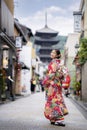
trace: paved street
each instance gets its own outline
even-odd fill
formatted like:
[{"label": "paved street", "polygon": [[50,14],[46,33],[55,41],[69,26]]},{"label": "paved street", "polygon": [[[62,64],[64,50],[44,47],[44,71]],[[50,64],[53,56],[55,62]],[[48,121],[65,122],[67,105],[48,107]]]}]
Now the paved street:
[{"label": "paved street", "polygon": [[64,127],[58,126],[54,126],[50,125],[49,120],[46,119],[43,114],[44,108],[45,98],[45,94],[42,92],[38,93],[36,93],[29,96],[26,96],[22,98],[15,100],[17,101],[7,103],[2,105],[0,105],[0,130],[87,130],[87,121],[81,113],[77,108],[71,101],[69,98],[65,98],[65,101],[69,110],[69,115],[66,116],[65,119],[66,126]]}]

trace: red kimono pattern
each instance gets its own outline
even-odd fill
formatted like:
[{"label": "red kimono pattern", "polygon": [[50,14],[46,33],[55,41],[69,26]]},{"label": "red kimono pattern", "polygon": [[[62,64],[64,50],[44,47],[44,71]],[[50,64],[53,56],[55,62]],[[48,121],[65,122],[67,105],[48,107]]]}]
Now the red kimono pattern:
[{"label": "red kimono pattern", "polygon": [[62,86],[64,89],[68,89],[70,86],[71,78],[70,80],[70,75],[68,74],[67,73],[63,81],[62,82]]},{"label": "red kimono pattern", "polygon": [[43,79],[43,83],[46,93],[46,100],[44,114],[46,118],[52,121],[62,120],[64,119],[64,115],[68,113],[66,106],[63,99],[62,93],[62,89],[61,85],[63,77],[63,73],[62,69],[60,65],[60,60],[56,59],[52,60],[48,66],[48,68],[46,76],[44,80]]}]

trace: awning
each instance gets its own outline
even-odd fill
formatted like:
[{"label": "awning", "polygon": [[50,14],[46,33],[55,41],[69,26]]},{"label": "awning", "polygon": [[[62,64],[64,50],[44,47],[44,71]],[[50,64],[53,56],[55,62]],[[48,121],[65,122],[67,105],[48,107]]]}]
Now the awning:
[{"label": "awning", "polygon": [[5,42],[6,40],[7,45],[15,50],[16,50],[15,42],[12,41],[9,36],[0,29],[0,36]]}]

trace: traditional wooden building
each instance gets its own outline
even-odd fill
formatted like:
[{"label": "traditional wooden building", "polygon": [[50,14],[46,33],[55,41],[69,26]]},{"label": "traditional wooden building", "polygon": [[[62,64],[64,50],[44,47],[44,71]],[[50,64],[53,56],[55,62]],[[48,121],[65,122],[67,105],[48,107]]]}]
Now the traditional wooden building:
[{"label": "traditional wooden building", "polygon": [[[81,84],[81,89],[80,96],[81,100],[87,101],[87,77],[86,79],[87,75],[87,60],[85,60],[85,62],[80,64],[79,61],[79,54],[78,52],[79,52],[81,48],[80,47],[80,42],[79,42],[78,42],[77,46],[74,47],[77,48],[78,51],[77,52],[77,54],[74,59],[74,63],[76,68],[76,76],[77,80],[76,78],[77,82],[79,80]],[[81,0],[79,10],[77,11],[75,11],[74,16],[75,14],[77,18],[76,21],[77,21],[76,24],[79,25],[80,25],[80,34],[79,41],[81,40],[81,39],[85,39],[83,40],[87,39],[87,0]],[[79,19],[79,14],[81,15],[81,19]],[[84,57],[83,59],[85,59],[85,56],[86,55],[82,54]],[[85,49],[86,51],[86,47],[85,45]],[[78,25],[77,27],[79,27]]]},{"label": "traditional wooden building", "polygon": [[[16,47],[15,47],[14,32],[14,21],[13,17],[14,13],[14,2],[13,0],[9,1],[11,0],[0,0],[0,49],[1,47],[0,53],[2,53],[3,47],[3,45],[9,46],[6,48],[9,48],[9,52],[10,54],[11,53],[11,58],[10,55],[9,53],[9,55],[10,63],[11,65],[12,63],[12,56],[15,55],[15,51]],[[0,65],[2,65],[2,61],[0,60]],[[2,59],[2,57],[1,57],[0,59]],[[0,55],[2,56],[2,54]]]},{"label": "traditional wooden building", "polygon": [[[12,79],[14,74],[14,72],[13,74],[14,70],[14,58],[16,55],[15,39],[14,38],[14,17],[13,19],[14,15],[14,0],[0,0],[0,68],[3,69],[3,67],[6,71],[7,73],[8,71],[7,75],[11,77]],[[12,93],[13,89],[12,91],[13,87],[13,83],[11,82],[8,88],[9,92],[10,91],[12,97],[13,95]],[[2,98],[3,97],[5,93],[1,91],[1,85],[0,88],[0,98]],[[13,99],[14,101],[14,98]]]},{"label": "traditional wooden building", "polygon": [[23,46],[27,45],[28,42],[29,44],[30,38],[31,37],[33,36],[31,29],[21,24],[18,19],[14,19],[14,34],[15,40],[17,37],[21,38],[21,45],[17,47],[16,48],[17,61],[16,66],[16,71],[14,72],[16,72],[15,87],[15,94],[17,95],[21,95],[21,94],[23,87],[21,84],[22,76],[22,71],[20,70],[24,69],[28,69],[22,58],[24,57],[20,58],[23,60],[21,62],[19,57],[21,52],[23,48]]}]

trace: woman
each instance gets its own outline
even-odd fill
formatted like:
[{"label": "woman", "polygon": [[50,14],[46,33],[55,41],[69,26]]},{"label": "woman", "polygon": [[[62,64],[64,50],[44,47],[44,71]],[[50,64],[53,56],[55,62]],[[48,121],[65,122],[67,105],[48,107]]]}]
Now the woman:
[{"label": "woman", "polygon": [[63,78],[63,72],[62,68],[60,64],[60,59],[61,55],[59,50],[52,50],[51,55],[52,61],[49,63],[47,73],[44,80],[43,79],[43,84],[45,88],[46,93],[46,97],[47,101],[46,101],[44,114],[47,119],[49,119],[51,124],[54,125],[65,126],[64,119],[64,115],[67,114],[68,114],[68,112],[63,99],[62,92],[62,88],[61,86]]}]

